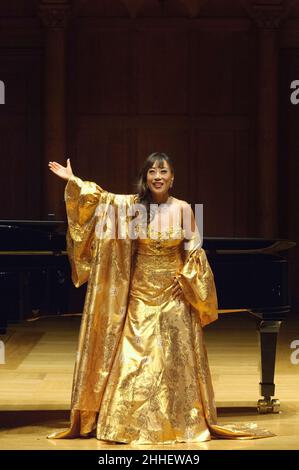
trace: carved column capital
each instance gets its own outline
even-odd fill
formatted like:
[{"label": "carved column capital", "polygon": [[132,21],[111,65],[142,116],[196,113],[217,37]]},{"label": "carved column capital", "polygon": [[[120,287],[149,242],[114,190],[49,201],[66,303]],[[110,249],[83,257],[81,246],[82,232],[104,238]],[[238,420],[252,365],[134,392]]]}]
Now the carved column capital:
[{"label": "carved column capital", "polygon": [[56,3],[48,2],[50,3],[43,2],[38,5],[38,15],[41,19],[44,26],[49,29],[66,28],[67,25],[71,16],[72,10],[70,3]]},{"label": "carved column capital", "polygon": [[276,30],[279,28],[282,21],[286,15],[286,10],[282,4],[253,4],[250,9],[250,15],[253,20],[257,26],[261,29],[266,30]]}]

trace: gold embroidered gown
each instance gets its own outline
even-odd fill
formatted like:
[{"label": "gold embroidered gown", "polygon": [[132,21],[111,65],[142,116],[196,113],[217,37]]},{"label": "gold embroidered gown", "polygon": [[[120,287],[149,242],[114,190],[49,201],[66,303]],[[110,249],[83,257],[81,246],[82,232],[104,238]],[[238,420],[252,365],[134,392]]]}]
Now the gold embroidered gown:
[{"label": "gold embroidered gown", "polygon": [[[81,327],[72,394],[71,421],[69,429],[50,434],[49,438],[95,437],[100,440],[139,444],[169,444],[179,442],[200,442],[216,438],[247,439],[273,436],[274,434],[251,423],[218,425],[217,421],[216,408],[207,355],[203,337],[203,326],[217,318],[217,298],[212,272],[203,249],[191,242],[188,252],[184,249],[184,230],[178,226],[159,232],[150,228],[145,238],[137,237],[135,241],[105,240],[100,241],[95,238],[96,207],[99,202],[116,206],[122,203],[133,203],[137,195],[115,195],[90,182],[85,182],[73,176],[66,186],[65,196],[69,223],[68,242],[68,252],[73,271],[73,282],[78,286],[88,279],[88,286]],[[175,274],[184,292],[184,300],[180,301],[174,299],[171,293]],[[127,220],[123,218],[122,225],[126,225]]]},{"label": "gold embroidered gown", "polygon": [[171,293],[174,275],[178,274],[183,265],[181,253],[183,236],[182,230],[179,226],[175,231],[156,232],[157,240],[151,238],[138,240],[136,258],[130,291],[127,315],[119,348],[101,406],[101,415],[97,427],[97,435],[98,439],[140,443],[165,443],[191,441],[202,441],[211,438],[205,418],[205,411],[209,419],[216,420],[215,407],[204,347],[197,315],[193,313],[188,303],[174,300]]}]

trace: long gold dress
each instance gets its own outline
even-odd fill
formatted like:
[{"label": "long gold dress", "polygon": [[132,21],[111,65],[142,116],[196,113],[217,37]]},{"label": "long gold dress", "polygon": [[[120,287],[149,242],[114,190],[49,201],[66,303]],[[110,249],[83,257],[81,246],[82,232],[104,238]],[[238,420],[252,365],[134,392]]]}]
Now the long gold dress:
[{"label": "long gold dress", "polygon": [[[204,251],[198,244],[198,239],[190,240],[188,252],[184,249],[185,237],[184,231],[179,225],[164,231],[155,231],[150,226],[145,239],[137,236],[136,240],[122,239],[99,239],[94,235],[98,218],[96,208],[99,203],[103,203],[104,207],[130,204],[136,200],[136,195],[117,195],[109,193],[94,183],[83,181],[74,175],[66,185],[65,196],[69,227],[67,241],[74,283],[77,287],[88,280],[88,286],[82,321],[73,383],[70,426],[67,430],[49,434],[49,438],[95,437],[100,440],[138,444],[170,444],[178,442],[203,442],[212,438],[249,439],[274,436],[270,431],[258,427],[253,423],[218,425],[216,408],[207,355],[203,337],[203,326],[217,319],[217,298],[213,275]],[[172,295],[174,276],[178,279],[184,294],[184,301],[175,300]],[[128,227],[128,219],[124,215],[120,225]]]}]

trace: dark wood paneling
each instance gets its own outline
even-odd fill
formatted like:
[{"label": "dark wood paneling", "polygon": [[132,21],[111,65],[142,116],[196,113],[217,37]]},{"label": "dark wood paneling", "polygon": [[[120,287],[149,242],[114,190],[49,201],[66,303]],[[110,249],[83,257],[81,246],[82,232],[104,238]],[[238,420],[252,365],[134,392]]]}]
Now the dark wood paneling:
[{"label": "dark wood paneling", "polygon": [[125,17],[129,16],[128,10],[125,4],[122,0],[85,0],[73,0],[73,3],[78,16],[84,17],[85,16],[90,17],[94,16],[103,17]]},{"label": "dark wood paneling", "polygon": [[231,33],[225,32],[215,32],[201,31],[203,32],[193,32],[191,41],[192,45],[191,51],[192,61],[192,67],[189,71],[192,78],[192,84],[190,94],[191,112],[194,114],[231,114],[233,110],[233,76],[234,72],[233,67],[233,38]]},{"label": "dark wood paneling", "polygon": [[1,79],[5,84],[5,104],[0,106],[0,144],[1,148],[0,161],[0,177],[1,191],[0,196],[1,218],[39,218],[41,214],[41,192],[42,188],[41,173],[41,143],[42,139],[41,130],[41,55],[37,49],[15,49],[3,50],[0,54],[0,61]]},{"label": "dark wood paneling", "polygon": [[195,202],[204,204],[204,234],[213,236],[221,233],[225,236],[231,234],[234,229],[234,185],[235,181],[234,162],[234,136],[232,132],[203,132],[198,128],[195,142],[194,167],[197,176],[196,195]]},{"label": "dark wood paneling", "polygon": [[248,59],[254,51],[253,31],[248,28],[248,22],[233,22],[233,32],[226,26],[223,30],[215,28],[209,31],[208,23],[201,29],[197,19],[192,28],[181,22],[158,24],[154,20],[104,23],[93,18],[88,28],[88,18],[76,20],[70,32],[68,78],[69,88],[68,145],[77,172],[87,179],[98,178],[98,183],[112,192],[123,193],[134,192],[134,184],[140,166],[146,156],[155,151],[160,150],[170,155],[175,163],[175,180],[173,194],[193,204],[205,203],[205,234],[210,235],[249,235],[252,228],[248,221],[251,198],[249,188],[254,188],[250,171],[252,144],[252,123],[253,119],[252,94],[254,83],[253,61]]},{"label": "dark wood paneling", "polygon": [[279,197],[278,216],[280,232],[282,237],[287,237],[297,242],[297,246],[290,252],[293,301],[294,305],[298,307],[299,303],[299,292],[297,286],[297,282],[299,275],[299,185],[299,135],[298,131],[299,113],[299,105],[293,105],[290,100],[290,85],[293,80],[299,80],[299,29],[297,35],[297,48],[288,49],[282,50],[281,54],[280,71],[280,82],[279,143]]},{"label": "dark wood paneling", "polygon": [[[76,2],[77,14],[68,28],[67,69],[67,155],[57,155],[57,160],[63,162],[67,156],[71,157],[76,172],[84,178],[96,180],[110,191],[121,193],[133,192],[133,187],[140,164],[149,153],[159,149],[169,154],[175,162],[176,173],[174,194],[193,203],[201,202],[205,204],[205,234],[210,235],[256,235],[256,149],[255,145],[257,54],[257,33],[239,2],[227,1],[224,10],[221,0],[202,2],[201,17],[188,19],[188,9],[183,2],[143,2],[135,19],[130,16],[133,12],[131,3],[114,0],[99,2],[86,1]],[[10,87],[7,91],[8,103],[2,116],[2,146],[4,154],[11,155],[8,173],[13,174],[20,148],[30,165],[31,173],[38,175],[41,152],[41,71],[42,57],[37,58],[36,52],[42,43],[35,21],[30,17],[32,4],[16,1],[10,11],[18,12],[24,17],[1,19],[2,25],[15,26],[1,30],[2,49],[1,54],[1,78],[9,81]],[[23,188],[22,213],[38,213],[38,197],[33,198],[22,160]],[[296,33],[285,34],[288,24],[284,24],[282,39],[297,47]],[[2,175],[4,187],[12,182],[11,174],[6,181]],[[295,173],[290,163],[287,172]],[[287,218],[288,224],[293,210],[293,205]],[[13,123],[8,133],[7,122]]]},{"label": "dark wood paneling", "polygon": [[79,176],[85,179],[94,180],[105,189],[118,194],[131,192],[129,188],[133,175],[131,166],[130,143],[131,139],[129,130],[117,128],[101,128],[97,126],[97,122],[89,119],[86,122],[83,117],[78,123],[76,145],[76,152],[73,159],[73,171]]},{"label": "dark wood paneling", "polygon": [[181,115],[187,113],[188,87],[188,79],[190,72],[188,34],[184,31],[148,29],[144,30],[140,29],[135,36],[137,43],[137,74],[135,88],[138,100],[138,114],[170,114]]},{"label": "dark wood paneling", "polygon": [[[203,6],[201,10],[201,16],[218,17],[239,17],[246,16],[246,11],[244,8],[244,1],[240,0],[209,0],[204,2]],[[248,0],[248,4],[249,2],[252,0]]]},{"label": "dark wood paneling", "polygon": [[[74,63],[74,69],[70,70],[69,81],[70,85],[76,87],[76,92],[75,96],[77,105],[77,113],[82,114],[121,114],[128,113],[129,109],[129,94],[131,74],[130,45],[130,36],[128,31],[115,30],[107,31],[83,31],[77,30],[77,34],[73,34],[74,44],[69,45],[75,48],[76,60]],[[75,80],[71,80],[71,76],[75,77]]]},{"label": "dark wood paneling", "polygon": [[0,16],[3,17],[17,17],[15,16],[22,17],[35,16],[36,10],[36,0],[1,0],[0,9]]},{"label": "dark wood paneling", "polygon": [[147,0],[143,0],[142,5],[139,11],[139,17],[158,17],[162,16],[169,17],[182,17],[187,16],[188,11],[184,3],[179,0],[174,0],[171,2],[159,2],[159,0],[153,0],[155,1]]}]

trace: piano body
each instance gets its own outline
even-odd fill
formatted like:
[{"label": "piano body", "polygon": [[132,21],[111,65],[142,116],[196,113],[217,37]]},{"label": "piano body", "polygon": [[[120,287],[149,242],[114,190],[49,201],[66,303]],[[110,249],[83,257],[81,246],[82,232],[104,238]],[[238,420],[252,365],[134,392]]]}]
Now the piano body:
[{"label": "piano body", "polygon": [[0,334],[4,334],[8,323],[17,323],[29,317],[31,318],[40,314],[61,314],[68,312],[68,298],[71,285],[70,278],[70,268],[66,253],[66,243],[65,239],[66,225],[65,221],[0,220],[0,292],[1,296],[0,319]]},{"label": "piano body", "polygon": [[273,398],[275,393],[275,386],[274,382],[277,339],[281,324],[286,318],[291,309],[290,302],[290,291],[288,277],[288,264],[287,251],[296,245],[294,241],[257,238],[215,238],[205,238],[203,245],[208,257],[214,275],[219,305],[219,312],[247,311],[255,317],[258,331],[260,347],[260,394],[264,398],[259,400],[257,409],[259,413],[279,412],[280,405],[279,400]]},{"label": "piano body", "polygon": [[[256,318],[260,342],[260,370],[261,374],[260,393],[263,398],[258,401],[258,413],[279,412],[279,401],[274,398],[275,388],[274,380],[277,336],[281,325],[290,309],[290,295],[288,277],[288,264],[287,251],[297,243],[286,240],[270,240],[259,238],[225,238],[209,237],[204,239],[203,245],[214,273],[219,305],[219,312],[248,311]],[[32,221],[2,220],[0,224],[0,293],[1,297],[0,318],[0,334],[5,333],[8,324],[18,322],[35,315],[59,315],[77,312],[82,312],[86,289],[86,285],[76,289],[72,283],[65,241],[66,221]]]}]

